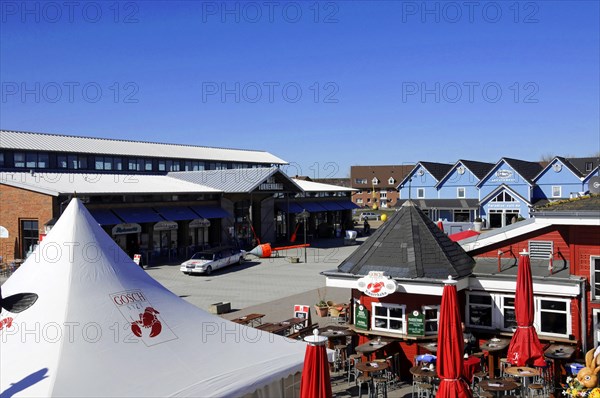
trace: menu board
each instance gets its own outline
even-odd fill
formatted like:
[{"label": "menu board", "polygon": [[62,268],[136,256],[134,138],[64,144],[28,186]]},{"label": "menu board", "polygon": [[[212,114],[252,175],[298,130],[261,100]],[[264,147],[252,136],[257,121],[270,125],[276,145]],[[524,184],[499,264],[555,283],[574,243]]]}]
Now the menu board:
[{"label": "menu board", "polygon": [[296,318],[302,318],[306,321],[302,324],[297,325],[295,326],[300,326],[300,328],[304,328],[309,326],[311,324],[310,319],[310,307],[306,305],[294,305],[294,315],[292,315]]},{"label": "menu board", "polygon": [[364,305],[358,303],[355,307],[355,311],[354,326],[358,329],[369,330],[369,312]]},{"label": "menu board", "polygon": [[408,315],[407,334],[410,336],[425,336],[425,322],[424,315],[418,311],[414,311]]}]

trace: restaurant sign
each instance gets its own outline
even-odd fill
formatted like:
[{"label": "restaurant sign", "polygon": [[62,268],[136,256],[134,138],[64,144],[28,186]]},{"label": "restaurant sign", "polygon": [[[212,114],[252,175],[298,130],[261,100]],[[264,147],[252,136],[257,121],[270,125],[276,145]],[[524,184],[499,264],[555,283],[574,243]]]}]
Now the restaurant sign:
[{"label": "restaurant sign", "polygon": [[189,224],[189,228],[195,228],[210,227],[210,225],[211,225],[209,220],[205,218],[199,218],[192,220]]},{"label": "restaurant sign", "polygon": [[407,334],[410,336],[425,336],[425,323],[424,314],[420,313],[420,312],[416,310],[409,314],[407,320],[408,320],[407,325]]},{"label": "restaurant sign", "polygon": [[395,281],[384,275],[384,273],[380,271],[370,271],[368,275],[357,280],[357,288],[368,296],[377,298],[386,296],[395,292],[397,288],[397,285]]},{"label": "restaurant sign", "polygon": [[170,221],[160,221],[155,224],[153,229],[155,230],[153,231],[163,231],[176,230],[178,229],[178,225],[176,222]]},{"label": "restaurant sign", "polygon": [[365,306],[361,304],[357,305],[356,305],[355,309],[354,326],[359,329],[368,330],[369,328],[369,313]]},{"label": "restaurant sign", "polygon": [[136,223],[128,223],[126,224],[119,224],[114,226],[112,230],[112,235],[119,235],[135,233],[140,233],[142,229],[140,225]]}]

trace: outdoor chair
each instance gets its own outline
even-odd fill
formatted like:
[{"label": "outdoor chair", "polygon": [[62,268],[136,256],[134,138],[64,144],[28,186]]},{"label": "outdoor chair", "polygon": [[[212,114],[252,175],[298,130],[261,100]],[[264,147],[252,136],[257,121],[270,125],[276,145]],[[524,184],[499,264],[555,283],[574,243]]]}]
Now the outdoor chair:
[{"label": "outdoor chair", "polygon": [[362,397],[362,385],[366,383],[367,385],[367,392],[368,392],[367,396],[371,398],[371,378],[367,376],[361,374],[356,380],[358,387],[358,397]]},{"label": "outdoor chair", "polygon": [[357,383],[357,379],[361,372],[356,369],[356,363],[360,362],[362,355],[360,354],[353,354],[348,357],[347,362],[347,376],[348,384],[350,384],[352,377],[355,384]]}]

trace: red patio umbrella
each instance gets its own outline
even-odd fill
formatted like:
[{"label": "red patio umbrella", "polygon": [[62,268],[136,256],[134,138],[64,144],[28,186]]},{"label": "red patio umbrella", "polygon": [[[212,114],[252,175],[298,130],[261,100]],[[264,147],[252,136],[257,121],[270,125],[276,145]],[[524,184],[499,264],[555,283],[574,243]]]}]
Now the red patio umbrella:
[{"label": "red patio umbrella", "polygon": [[326,337],[318,335],[318,330],[314,329],[314,336],[309,336],[304,338],[308,343],[305,355],[304,364],[301,378],[300,393],[300,398],[332,398],[332,392],[331,383],[326,349],[325,345],[328,339]]},{"label": "red patio umbrella", "polygon": [[518,366],[524,366],[532,363],[536,366],[546,366],[544,358],[543,349],[533,325],[534,313],[533,287],[530,260],[528,252],[525,251],[521,253],[518,266],[515,301],[515,312],[517,323],[517,329],[513,336],[508,350],[507,359],[511,364]]},{"label": "red patio umbrella", "polygon": [[440,383],[436,398],[468,398],[472,397],[472,393],[467,383],[464,378],[463,359],[464,346],[458,300],[457,299],[456,281],[450,275],[448,280],[444,281],[445,285],[443,291],[439,316],[438,339],[438,348],[437,369]]}]

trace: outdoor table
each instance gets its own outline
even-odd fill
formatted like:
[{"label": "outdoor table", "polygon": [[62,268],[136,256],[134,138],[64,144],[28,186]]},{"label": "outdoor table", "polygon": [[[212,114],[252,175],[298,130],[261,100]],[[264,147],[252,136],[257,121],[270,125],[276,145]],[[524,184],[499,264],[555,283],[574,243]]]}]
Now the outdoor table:
[{"label": "outdoor table", "polygon": [[428,367],[414,366],[409,369],[409,372],[414,376],[416,376],[430,379],[437,378],[438,378],[438,376],[435,367],[433,370]]},{"label": "outdoor table", "polygon": [[573,346],[558,344],[552,344],[546,349],[544,353],[545,357],[553,360],[554,376],[554,386],[555,390],[561,390],[561,378],[565,363],[572,357],[575,351],[575,347]]},{"label": "outdoor table", "polygon": [[501,379],[493,380],[495,379],[488,379],[490,380],[485,380],[478,383],[479,387],[485,391],[493,392],[499,398],[500,393],[516,389],[518,387],[517,383],[509,380]]},{"label": "outdoor table", "polygon": [[284,324],[282,322],[278,323],[267,323],[257,326],[256,329],[264,331],[275,334],[281,334],[290,328],[290,324]]},{"label": "outdoor table", "polygon": [[540,373],[536,368],[525,367],[511,366],[506,368],[505,368],[504,372],[514,377],[518,377],[523,378],[523,382],[521,388],[521,396],[527,396],[527,392],[528,378],[541,375]]},{"label": "outdoor table", "polygon": [[319,334],[329,338],[329,348],[333,348],[334,340],[337,340],[345,343],[346,337],[355,335],[355,332],[343,326],[329,326],[325,327],[319,328]]},{"label": "outdoor table", "polygon": [[497,357],[501,351],[507,348],[510,344],[510,340],[504,339],[493,338],[479,346],[482,351],[489,351],[488,359],[489,377],[495,377],[495,372],[497,360]]},{"label": "outdoor table", "polygon": [[470,382],[472,382],[474,373],[475,373],[481,369],[481,362],[479,358],[474,356],[471,356],[465,359],[464,360],[463,365],[464,375],[466,379]]},{"label": "outdoor table", "polygon": [[252,313],[253,314],[248,314],[248,315],[233,319],[231,321],[235,323],[253,326],[255,325],[259,325],[262,323],[262,319],[265,315],[264,314]]},{"label": "outdoor table", "polygon": [[438,345],[437,346],[437,341],[431,341],[433,342],[428,342],[418,343],[418,346],[433,353],[437,353],[437,349]]},{"label": "outdoor table", "polygon": [[[355,365],[356,369],[364,373],[368,377],[370,378],[370,382],[373,386],[373,374],[378,372],[383,371],[389,367],[388,362],[376,362],[370,361],[372,362],[359,362]],[[371,389],[372,394],[370,395],[373,396],[374,394],[374,385]]]},{"label": "outdoor table", "polygon": [[376,339],[355,347],[355,351],[365,356],[370,359],[370,355],[380,350],[386,346],[392,341],[388,340],[380,339]]}]

